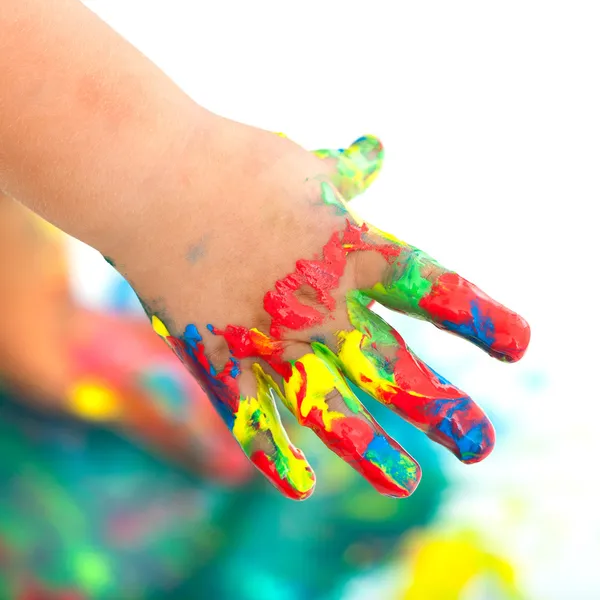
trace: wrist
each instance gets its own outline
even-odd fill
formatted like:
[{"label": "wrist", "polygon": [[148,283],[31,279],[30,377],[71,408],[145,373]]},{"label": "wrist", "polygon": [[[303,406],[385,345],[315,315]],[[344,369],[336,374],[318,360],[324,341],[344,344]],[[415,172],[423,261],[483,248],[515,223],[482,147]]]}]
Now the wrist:
[{"label": "wrist", "polygon": [[154,243],[161,233],[162,225],[167,223],[171,212],[195,184],[191,181],[198,177],[198,173],[209,160],[224,120],[194,104],[191,110],[175,112],[154,130],[142,130],[130,149],[117,149],[127,167],[125,176],[114,180],[114,184],[107,192],[107,196],[96,203],[95,208],[101,208],[98,214],[86,220],[86,230],[81,236],[82,240],[98,249],[105,256],[127,256],[148,250],[149,235]]}]

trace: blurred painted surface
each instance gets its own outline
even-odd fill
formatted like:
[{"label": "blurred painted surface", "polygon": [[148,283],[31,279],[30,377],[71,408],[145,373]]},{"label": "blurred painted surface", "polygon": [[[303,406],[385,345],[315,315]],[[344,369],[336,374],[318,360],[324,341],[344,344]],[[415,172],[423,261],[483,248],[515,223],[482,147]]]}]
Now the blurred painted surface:
[{"label": "blurred painted surface", "polygon": [[412,529],[427,524],[433,515],[445,483],[431,445],[407,426],[396,422],[391,425],[428,469],[428,477],[412,498],[402,502],[374,494],[368,485],[317,442],[306,440],[322,473],[320,493],[310,502],[296,503],[287,500],[260,479],[228,489],[182,471],[167,462],[154,457],[111,431],[68,418],[41,414],[4,393],[0,403],[0,455],[11,458],[0,461],[0,476],[5,490],[0,499],[0,586],[0,598],[29,598],[21,591],[34,583],[46,589],[77,590],[83,598],[223,598],[257,600],[340,598],[349,580],[378,568],[392,557],[401,538]]}]

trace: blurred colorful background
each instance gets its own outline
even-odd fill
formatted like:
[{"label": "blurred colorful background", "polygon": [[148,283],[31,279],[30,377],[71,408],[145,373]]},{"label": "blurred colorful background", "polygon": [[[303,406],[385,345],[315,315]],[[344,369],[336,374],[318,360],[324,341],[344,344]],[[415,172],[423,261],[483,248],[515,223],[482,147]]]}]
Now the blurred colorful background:
[{"label": "blurred colorful background", "polygon": [[198,102],[219,113],[275,131],[283,131],[307,148],[342,147],[366,131],[380,134],[388,151],[383,173],[367,194],[354,202],[364,217],[422,248],[525,316],[533,328],[528,355],[516,365],[497,364],[474,348],[423,323],[386,312],[386,317],[429,364],[475,397],[492,417],[498,433],[496,451],[480,465],[464,466],[357,391],[372,413],[423,465],[423,482],[411,498],[399,501],[380,496],[308,432],[285,422],[319,474],[317,491],[307,502],[286,501],[253,471],[195,384],[150,330],[130,288],[97,253],[44,224],[7,197],[0,200],[0,600],[150,599],[329,600],[592,600],[600,597],[600,518],[594,497],[598,486],[598,386],[595,382],[598,286],[595,274],[597,221],[589,210],[599,201],[600,116],[598,13],[593,4],[507,2],[495,7],[474,2],[371,6],[364,2],[295,3],[89,0],[87,4],[159,65]]}]

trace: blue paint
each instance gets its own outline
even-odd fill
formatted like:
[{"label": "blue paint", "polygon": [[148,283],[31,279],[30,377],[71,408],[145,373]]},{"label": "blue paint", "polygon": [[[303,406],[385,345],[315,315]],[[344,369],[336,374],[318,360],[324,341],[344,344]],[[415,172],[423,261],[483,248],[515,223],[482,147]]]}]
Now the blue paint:
[{"label": "blue paint", "polygon": [[476,300],[471,301],[471,309],[472,319],[466,323],[458,324],[448,321],[442,322],[442,325],[448,330],[470,340],[477,345],[484,348],[490,347],[495,341],[494,326],[491,318],[484,316]]},{"label": "blue paint", "polygon": [[199,332],[196,326],[192,324],[186,326],[183,336],[183,340],[188,344],[191,343],[195,347],[196,344],[202,341],[202,337]]},{"label": "blue paint", "polygon": [[458,455],[462,461],[468,461],[479,458],[489,446],[489,441],[486,434],[484,432],[483,424],[477,424],[468,431],[459,437],[455,436]]},{"label": "blue paint", "polygon": [[[479,458],[489,447],[490,441],[487,435],[487,421],[476,424],[465,432],[460,430],[454,417],[455,413],[460,412],[466,415],[469,411],[469,406],[474,402],[468,396],[460,399],[441,399],[434,402],[434,415],[443,414],[443,418],[436,429],[452,442],[453,446],[451,450],[463,461],[468,461]],[[435,440],[437,435],[433,434]]]},{"label": "blue paint", "polygon": [[484,316],[478,304],[478,300],[475,299],[471,301],[471,308],[473,319],[473,326],[478,339],[485,343],[486,345],[490,346],[495,342],[494,327],[492,319]]},{"label": "blue paint", "polygon": [[233,366],[230,373],[233,378],[235,378],[239,376],[241,372],[240,364],[239,360],[236,359],[232,357],[231,359],[230,359],[233,365]]},{"label": "blue paint", "polygon": [[363,458],[381,467],[393,480],[408,488],[412,479],[403,467],[403,455],[397,448],[393,447],[385,437],[379,434],[376,434],[369,444],[363,456]]},{"label": "blue paint", "polygon": [[442,398],[433,401],[432,414],[436,415],[443,414],[449,417],[453,417],[454,413],[458,411],[468,412],[468,405],[473,402],[470,398],[465,396],[466,397],[454,399]]},{"label": "blue paint", "polygon": [[[216,378],[217,373],[212,364],[207,360],[210,366],[209,372],[197,360],[195,354],[198,344],[202,342],[202,337],[199,333],[197,328],[193,323],[186,326],[183,336],[181,338],[185,345],[188,356],[192,359],[195,369],[194,376],[203,384],[202,386],[215,408],[230,430],[234,427],[234,417],[228,404],[219,396],[218,391],[222,390],[225,397],[227,396],[229,391],[223,383]],[[213,333],[212,325],[207,325],[207,329]]]},{"label": "blue paint", "polygon": [[235,418],[233,414],[227,405],[219,397],[211,388],[207,388],[206,392],[213,405],[222,419],[230,430],[232,430],[234,425]]},{"label": "blue paint", "polygon": [[384,362],[383,367],[384,371],[389,375],[393,375],[394,373],[394,366],[395,360],[393,361],[387,358],[384,358]]}]

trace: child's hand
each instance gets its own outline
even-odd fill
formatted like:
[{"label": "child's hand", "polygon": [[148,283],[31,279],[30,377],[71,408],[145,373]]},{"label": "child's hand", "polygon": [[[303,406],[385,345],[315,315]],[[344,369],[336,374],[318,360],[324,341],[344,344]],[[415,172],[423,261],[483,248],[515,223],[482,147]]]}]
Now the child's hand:
[{"label": "child's hand", "polygon": [[386,405],[469,464],[482,459],[493,449],[494,431],[481,409],[464,393],[430,369],[409,351],[399,334],[368,308],[373,299],[395,310],[421,318],[468,339],[501,360],[516,361],[523,355],[530,337],[527,322],[454,273],[447,270],[424,253],[367,224],[349,211],[345,199],[364,190],[379,168],[383,150],[374,138],[362,138],[347,153],[320,152],[320,160],[284,137],[227,122],[212,141],[210,162],[200,140],[166,177],[168,194],[158,194],[121,229],[121,241],[104,249],[113,264],[127,277],[141,298],[155,328],[203,386],[249,458],[285,495],[305,499],[313,489],[315,477],[302,452],[291,443],[281,425],[276,406],[277,398],[320,437],[323,442],[385,494],[402,497],[412,493],[420,478],[418,463],[380,428],[353,393],[349,381]]}]

